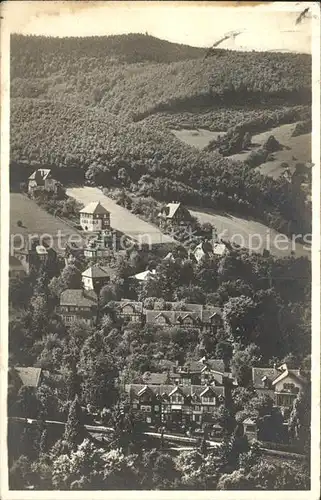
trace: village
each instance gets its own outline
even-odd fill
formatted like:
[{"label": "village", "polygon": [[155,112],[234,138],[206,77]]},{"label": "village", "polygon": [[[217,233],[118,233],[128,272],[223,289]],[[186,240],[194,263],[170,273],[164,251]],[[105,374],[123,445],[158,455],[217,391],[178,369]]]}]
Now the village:
[{"label": "village", "polygon": [[[46,267],[54,266],[60,261],[59,273],[54,279],[58,280],[71,266],[80,275],[76,285],[59,287],[54,312],[68,330],[80,324],[85,328],[100,328],[105,325],[124,331],[133,324],[138,329],[150,328],[165,332],[175,329],[200,338],[221,338],[225,320],[222,305],[186,300],[167,300],[156,298],[150,293],[143,295],[149,287],[156,290],[162,279],[160,266],[185,266],[187,271],[214,259],[218,264],[232,252],[228,241],[219,240],[213,227],[209,237],[198,237],[192,247],[182,245],[181,241],[176,241],[170,251],[144,247],[138,251],[150,253],[153,258],[145,261],[146,268],[132,274],[120,273],[116,263],[118,258],[124,258],[136,242],[124,249],[119,238],[115,241],[113,234],[113,215],[104,206],[102,202],[94,200],[79,210],[78,230],[86,243],[82,247],[69,245],[62,249],[49,248],[44,241],[34,241],[31,248],[14,249],[10,257],[9,282],[26,280],[33,273],[42,273]],[[132,413],[140,416],[146,430],[175,432],[182,436],[200,435],[220,441],[224,432],[224,424],[218,416],[218,412],[230,411],[234,404],[234,391],[241,387],[239,378],[231,368],[229,356],[213,359],[203,348],[201,357],[180,362],[164,358],[159,360],[155,371],[148,370],[129,375],[124,367],[119,370],[114,382],[125,394]],[[297,397],[309,391],[309,370],[302,370],[300,366],[290,366],[285,362],[268,366],[247,366],[250,376],[246,387],[252,391],[253,397],[265,398],[266,411],[247,410],[238,422],[242,435],[246,436],[250,443],[254,441],[268,442],[272,446],[291,446],[294,450],[299,438],[290,421],[290,416]],[[177,234],[191,227],[193,219],[188,209],[179,202],[170,202],[158,213],[160,230],[168,234]],[[16,386],[16,398],[22,386],[37,391],[48,375],[48,370],[39,367],[14,365],[10,367],[9,382]],[[38,169],[29,178],[27,196],[32,199],[34,189],[56,193],[60,187],[51,174],[50,170]],[[235,340],[231,334],[224,339],[226,349],[232,352],[236,349]],[[121,278],[123,284],[121,293],[112,293]],[[11,417],[19,416],[11,410]]]}]

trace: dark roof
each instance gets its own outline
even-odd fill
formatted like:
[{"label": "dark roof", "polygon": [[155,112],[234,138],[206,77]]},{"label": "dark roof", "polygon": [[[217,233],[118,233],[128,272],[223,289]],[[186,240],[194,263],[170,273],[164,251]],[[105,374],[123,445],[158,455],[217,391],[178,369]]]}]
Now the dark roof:
[{"label": "dark roof", "polygon": [[258,368],[254,367],[256,368],[252,368],[252,380],[254,388],[263,389],[265,388],[264,382],[261,378],[265,377],[271,382],[281,374],[282,373],[275,368]]},{"label": "dark roof", "polygon": [[190,372],[199,373],[205,368],[222,373],[224,373],[225,370],[224,365],[224,361],[220,359],[211,359],[207,360],[203,360],[205,361],[197,360],[199,361],[192,360],[188,362],[186,362],[182,369]]},{"label": "dark roof", "polygon": [[116,270],[107,266],[101,266],[97,264],[92,266],[91,266],[82,273],[82,276],[86,277],[95,278],[105,278],[113,276],[116,274]]},{"label": "dark roof", "polygon": [[169,381],[168,378],[169,376],[167,372],[161,373],[155,373],[145,372],[143,375],[143,379],[146,384],[157,385],[161,385],[166,384],[167,381]]},{"label": "dark roof", "polygon": [[[146,387],[156,395],[154,396],[161,396],[166,398],[174,389],[178,388],[179,391],[186,396],[198,396],[206,390],[206,386],[202,385],[181,386],[177,386],[173,384],[167,385],[136,384],[126,384],[125,387],[125,391],[129,394],[131,398],[137,397],[138,393]],[[211,386],[212,391],[217,395],[224,396],[225,394],[225,388],[221,387]]]},{"label": "dark roof", "polygon": [[210,323],[212,319],[213,318],[218,315],[221,319],[222,313],[222,311],[220,307],[212,306],[206,306],[206,308],[203,308],[202,313],[202,321],[205,323]]},{"label": "dark roof", "polygon": [[178,325],[187,318],[192,317],[197,327],[197,320],[201,319],[199,314],[197,312],[189,311],[172,311],[165,310],[161,311],[157,310],[145,310],[146,318],[146,323],[151,324],[157,323],[157,319],[160,317],[164,317],[168,325]]},{"label": "dark roof", "polygon": [[18,375],[21,381],[24,386],[33,387],[38,387],[42,370],[41,368],[27,367],[15,367],[14,370]]},{"label": "dark roof", "polygon": [[166,369],[172,369],[176,367],[177,367],[177,363],[166,359],[163,359],[158,361],[159,366]]},{"label": "dark roof", "polygon": [[[202,310],[203,310],[204,306],[200,304],[190,303],[184,303],[184,310],[186,307],[186,312],[188,311],[193,312],[197,312],[201,314]],[[174,309],[178,303],[179,305],[179,302],[167,302],[167,304],[170,304],[172,308],[173,311]]]},{"label": "dark roof", "polygon": [[91,307],[97,305],[97,297],[96,293],[92,290],[74,289],[67,289],[61,293],[60,298],[60,306],[68,306]]},{"label": "dark roof", "polygon": [[51,170],[49,169],[38,169],[34,171],[29,177],[30,180],[36,180],[37,176],[41,177],[42,180],[44,180],[51,177]]},{"label": "dark roof", "polygon": [[143,309],[143,304],[142,302],[132,301],[124,299],[120,300],[122,301],[115,301],[114,303],[116,307],[120,310],[121,310],[126,306],[130,305],[133,308],[134,312],[141,313],[142,313]]}]

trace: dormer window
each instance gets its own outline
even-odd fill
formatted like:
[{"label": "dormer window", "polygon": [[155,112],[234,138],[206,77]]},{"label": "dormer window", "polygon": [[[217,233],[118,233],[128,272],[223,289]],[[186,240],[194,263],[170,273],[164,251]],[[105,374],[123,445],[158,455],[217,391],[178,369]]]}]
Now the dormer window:
[{"label": "dormer window", "polygon": [[215,397],[213,396],[203,396],[202,401],[204,403],[215,403]]},{"label": "dormer window", "polygon": [[271,384],[271,381],[266,377],[268,376],[263,376],[262,379],[262,383],[264,388],[270,388]]},{"label": "dormer window", "polygon": [[175,393],[177,394],[172,395],[171,399],[173,403],[178,403],[182,404],[184,401],[183,395]]}]

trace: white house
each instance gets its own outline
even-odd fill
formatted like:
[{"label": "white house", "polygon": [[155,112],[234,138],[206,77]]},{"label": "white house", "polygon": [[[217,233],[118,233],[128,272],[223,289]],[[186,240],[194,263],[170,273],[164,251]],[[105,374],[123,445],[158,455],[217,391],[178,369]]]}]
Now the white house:
[{"label": "white house", "polygon": [[113,275],[116,274],[114,270],[106,266],[101,266],[96,264],[96,265],[91,266],[82,273],[82,279],[83,285],[85,290],[94,290],[97,284],[101,286],[101,287],[108,283]]},{"label": "white house", "polygon": [[87,206],[80,210],[80,225],[84,231],[93,232],[104,231],[102,230],[110,229],[110,214],[104,206],[99,202],[90,202]]}]

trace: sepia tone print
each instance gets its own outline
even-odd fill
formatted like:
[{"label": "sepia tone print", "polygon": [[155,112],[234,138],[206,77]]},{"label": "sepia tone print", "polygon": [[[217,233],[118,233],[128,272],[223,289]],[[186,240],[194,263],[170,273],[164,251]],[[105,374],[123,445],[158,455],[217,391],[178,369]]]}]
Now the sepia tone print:
[{"label": "sepia tone print", "polygon": [[272,2],[246,2],[246,9],[237,2],[217,2],[221,8],[180,2],[125,3],[75,2],[44,2],[44,7],[38,7],[23,23],[20,16],[10,33],[10,198],[7,431],[8,491],[97,491],[116,490],[309,491],[311,487],[311,341],[312,180],[314,173],[312,150],[312,81],[311,28],[313,6],[274,11]]}]

